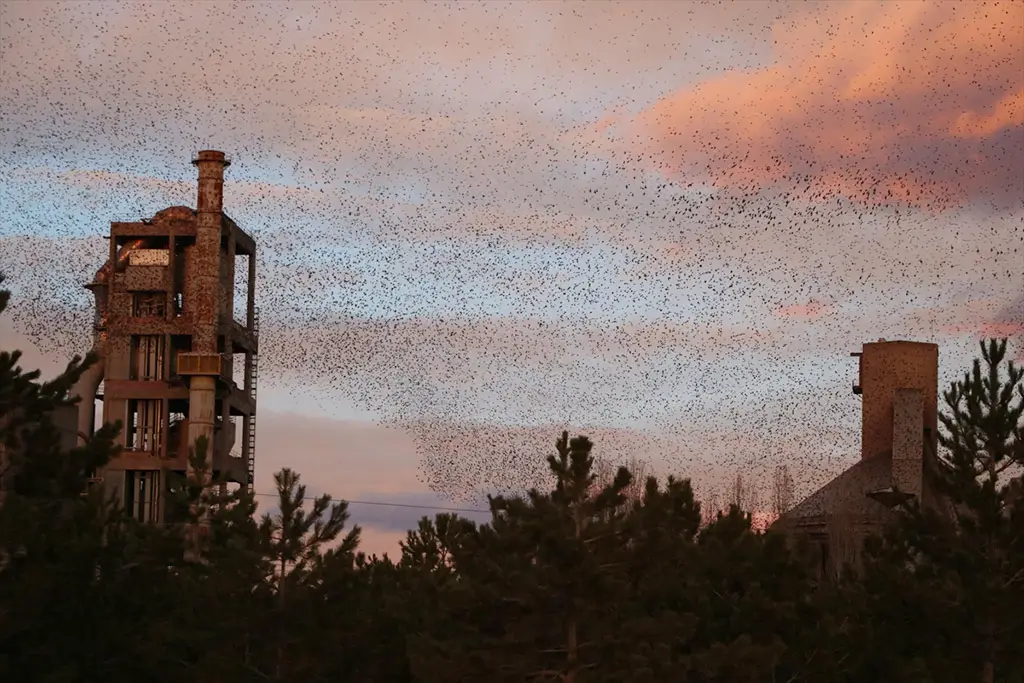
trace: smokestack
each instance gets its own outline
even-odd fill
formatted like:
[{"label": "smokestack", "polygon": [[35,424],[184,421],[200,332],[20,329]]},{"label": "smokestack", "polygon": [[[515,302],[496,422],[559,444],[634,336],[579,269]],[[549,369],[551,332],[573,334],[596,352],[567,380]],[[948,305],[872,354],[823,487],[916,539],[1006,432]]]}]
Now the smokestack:
[{"label": "smokestack", "polygon": [[194,312],[195,334],[193,342],[193,351],[201,353],[217,353],[218,302],[220,285],[220,250],[222,221],[224,169],[230,165],[223,152],[210,150],[199,151],[192,163],[198,167],[197,230],[195,249],[195,290]]},{"label": "smokestack", "polygon": [[[193,276],[195,284],[192,306],[194,332],[192,350],[205,370],[191,375],[189,399],[189,445],[194,448],[200,437],[206,437],[206,472],[203,476],[203,483],[208,484],[212,470],[215,446],[214,435],[216,383],[220,370],[218,338],[220,320],[219,311],[223,193],[224,170],[230,163],[223,152],[210,150],[199,151],[193,163],[198,169],[198,185],[196,239],[193,251]],[[193,544],[187,556],[198,558],[200,551],[201,537],[208,528],[209,521],[204,513],[199,521],[199,528],[193,530]],[[189,462],[189,478],[196,475]]]},{"label": "smokestack", "polygon": [[231,165],[224,152],[209,150],[199,151],[192,163],[198,167],[199,178],[198,191],[197,212],[201,214],[205,212],[213,212],[220,213],[222,210],[224,169]]}]

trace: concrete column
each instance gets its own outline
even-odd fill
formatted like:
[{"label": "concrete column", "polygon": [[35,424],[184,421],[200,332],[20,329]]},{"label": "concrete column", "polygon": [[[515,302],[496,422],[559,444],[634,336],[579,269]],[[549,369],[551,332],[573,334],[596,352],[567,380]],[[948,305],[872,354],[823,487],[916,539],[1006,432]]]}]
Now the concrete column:
[{"label": "concrete column", "polygon": [[919,501],[922,495],[923,475],[924,428],[924,392],[919,389],[898,388],[894,393],[893,410],[893,422],[892,483],[902,492],[915,495]]},{"label": "concrete column", "polygon": [[190,392],[189,435],[190,445],[194,446],[197,439],[201,436],[207,436],[208,440],[207,457],[208,461],[212,466],[212,457],[215,444],[213,440],[215,409],[215,398],[216,380],[213,376],[199,375],[193,375],[190,382]]},{"label": "concrete column", "polygon": [[[192,256],[192,310],[194,328],[192,352],[207,355],[217,355],[220,317],[219,297],[221,281],[220,266],[222,222],[223,180],[224,170],[229,164],[222,151],[200,151],[193,163],[198,169],[198,187],[196,240]],[[207,471],[203,478],[205,485],[210,482],[215,447],[214,432],[216,389],[217,377],[210,375],[193,375],[190,380],[189,411],[189,445],[194,447],[198,439],[205,436],[207,443]],[[208,528],[209,521],[204,515],[198,529],[192,529],[193,538],[187,556],[197,560],[200,554],[201,537]],[[189,476],[195,476],[193,468],[189,465]]]},{"label": "concrete column", "polygon": [[176,277],[175,278],[176,268],[176,243],[175,236],[172,230],[168,240],[168,263],[165,280],[169,298],[168,304],[166,308],[166,319],[170,321],[174,319],[175,315]]},{"label": "concrete column", "polygon": [[[197,231],[193,259],[192,277],[194,284],[193,318],[194,324],[192,352],[212,355],[218,353],[220,269],[223,187],[224,170],[229,164],[222,151],[201,151],[193,162],[198,168]],[[207,436],[208,445],[207,460],[212,465],[214,445],[213,434],[216,378],[211,376],[193,375],[190,382],[189,444],[193,447],[200,436]]]},{"label": "concrete column", "polygon": [[234,434],[232,433],[230,420],[231,402],[226,396],[222,402],[221,419],[222,429],[220,437],[220,447],[221,451],[225,457],[229,457]]},{"label": "concrete column", "polygon": [[234,305],[235,295],[234,288],[236,269],[236,252],[237,250],[236,239],[234,231],[228,232],[228,240],[226,252],[224,254],[224,261],[222,265],[222,292],[226,300],[222,302],[224,314],[229,322],[234,320]]}]

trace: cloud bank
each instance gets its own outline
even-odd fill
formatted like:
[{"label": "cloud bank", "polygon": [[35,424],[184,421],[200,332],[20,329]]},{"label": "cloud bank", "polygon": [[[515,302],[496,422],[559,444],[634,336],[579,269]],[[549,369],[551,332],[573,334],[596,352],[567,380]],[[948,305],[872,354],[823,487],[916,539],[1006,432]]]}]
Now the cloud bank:
[{"label": "cloud bank", "polygon": [[955,202],[982,201],[1020,207],[1023,172],[1019,161],[1024,150],[1024,53],[1020,49],[1024,6],[1014,2],[978,3],[917,2],[849,2],[817,3],[772,25],[774,63],[761,68],[731,71],[670,93],[635,117],[604,119],[590,130],[597,136],[619,123],[622,146],[676,180],[709,177],[716,185],[743,192],[779,183],[796,196],[823,199],[838,195],[873,204],[901,201],[936,210]]}]

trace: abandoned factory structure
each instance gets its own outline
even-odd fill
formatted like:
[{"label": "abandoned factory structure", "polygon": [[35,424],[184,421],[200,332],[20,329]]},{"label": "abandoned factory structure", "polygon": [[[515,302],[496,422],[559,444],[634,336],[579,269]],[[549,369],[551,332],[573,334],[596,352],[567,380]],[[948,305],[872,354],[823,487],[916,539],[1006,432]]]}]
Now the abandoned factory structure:
[{"label": "abandoned factory structure", "polygon": [[921,506],[946,514],[952,514],[951,502],[939,492],[936,483],[939,474],[938,447],[938,346],[930,343],[880,340],[863,345],[862,351],[853,354],[859,361],[859,378],[852,391],[862,397],[862,434],[860,461],[781,516],[774,527],[795,536],[803,536],[819,549],[820,568],[823,573],[834,574],[847,562],[857,565],[864,540],[868,535],[879,534],[887,523],[893,519],[897,507],[909,499],[915,499]]},{"label": "abandoned factory structure", "polygon": [[78,439],[87,439],[99,423],[123,421],[119,442],[124,448],[94,479],[109,494],[116,494],[132,516],[144,521],[162,522],[177,516],[169,504],[167,473],[189,471],[189,452],[200,437],[207,437],[207,457],[213,476],[251,488],[253,483],[258,349],[258,312],[255,306],[256,247],[253,239],[222,211],[224,170],[231,164],[221,151],[200,151],[193,163],[198,169],[197,209],[173,205],[140,222],[112,222],[109,237],[109,258],[87,287],[95,298],[94,349],[100,360],[88,369],[70,393],[81,399],[76,409]]}]

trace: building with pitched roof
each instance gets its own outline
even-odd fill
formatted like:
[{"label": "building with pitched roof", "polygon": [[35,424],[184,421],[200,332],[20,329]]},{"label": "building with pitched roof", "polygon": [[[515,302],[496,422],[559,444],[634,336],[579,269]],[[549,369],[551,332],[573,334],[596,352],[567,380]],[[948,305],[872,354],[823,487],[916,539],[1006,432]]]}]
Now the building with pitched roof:
[{"label": "building with pitched roof", "polygon": [[846,562],[857,564],[865,536],[879,532],[894,516],[896,508],[909,498],[916,498],[923,506],[948,510],[948,503],[936,490],[938,394],[938,346],[930,343],[879,340],[873,343],[864,344],[861,351],[852,355],[859,358],[859,378],[852,391],[862,397],[862,441],[860,461],[782,515],[772,526],[795,537],[803,536],[814,550],[822,574],[833,574]]}]

